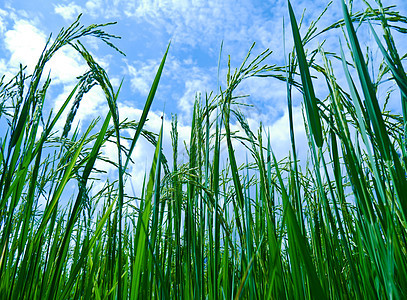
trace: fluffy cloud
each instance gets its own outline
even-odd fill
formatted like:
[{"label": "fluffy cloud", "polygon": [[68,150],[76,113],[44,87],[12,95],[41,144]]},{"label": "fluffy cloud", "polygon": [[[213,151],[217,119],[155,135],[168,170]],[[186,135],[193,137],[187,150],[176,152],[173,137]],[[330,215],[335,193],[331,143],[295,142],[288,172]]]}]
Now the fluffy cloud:
[{"label": "fluffy cloud", "polygon": [[185,116],[191,117],[195,100],[198,96],[198,98],[202,96],[205,97],[204,93],[206,88],[209,84],[211,78],[203,76],[205,77],[186,80],[185,85],[184,93],[178,101],[178,108],[183,112]]},{"label": "fluffy cloud", "polygon": [[3,34],[5,32],[6,28],[5,21],[5,17],[7,16],[7,12],[4,10],[0,9],[0,34]]},{"label": "fluffy cloud", "polygon": [[139,61],[137,61],[132,64],[127,64],[127,72],[130,76],[130,79],[132,90],[139,93],[143,96],[147,96],[150,90],[151,85],[153,81],[159,65],[159,61],[149,60],[147,63]]},{"label": "fluffy cloud", "polygon": [[[4,44],[9,53],[8,59],[0,59],[0,71],[4,71],[7,77],[10,77],[16,73],[20,63],[24,66],[26,65],[28,74],[32,73],[45,46],[47,37],[34,23],[24,19],[17,19],[12,28],[6,31],[4,35]],[[53,93],[60,93],[54,99],[52,104],[57,111],[72,90],[77,80],[76,78],[82,74],[87,70],[87,65],[78,53],[74,49],[67,46],[58,51],[47,64],[43,72],[44,76],[51,74],[52,82],[52,88],[60,85],[59,90],[54,88]],[[78,111],[76,119],[73,126],[78,125],[79,120],[88,120],[97,117],[104,110],[100,108],[108,105],[103,105],[106,100],[100,88],[95,88],[85,95]],[[63,116],[57,126],[57,128],[62,128],[66,116]]]},{"label": "fluffy cloud", "polygon": [[[166,95],[165,101],[167,104],[166,111],[173,113],[178,111],[182,120],[190,122],[194,103],[196,95],[200,93],[203,97],[205,92],[209,92],[215,89],[216,85],[216,77],[212,76],[215,72],[210,68],[199,67],[196,62],[191,59],[186,59],[180,60],[173,56],[168,56],[157,92]],[[140,61],[136,61],[127,64],[126,71],[130,77],[130,81],[133,92],[138,92],[141,96],[146,97],[149,92],[159,66],[160,60],[149,60],[146,62]],[[176,102],[176,105],[171,104]]]},{"label": "fluffy cloud", "polygon": [[16,21],[12,29],[5,31],[4,38],[5,48],[9,51],[11,55],[9,59],[8,65],[13,68],[17,68],[20,63],[27,66],[29,72],[32,72],[43,50],[46,43],[46,35],[41,31],[32,23],[21,18],[20,20]]},{"label": "fluffy cloud", "polygon": [[83,10],[80,6],[73,3],[70,3],[66,5],[62,4],[58,4],[54,6],[54,12],[57,14],[61,15],[65,20],[69,21],[73,21]]},{"label": "fluffy cloud", "polygon": [[[140,137],[132,154],[133,164],[130,164],[128,169],[130,176],[126,185],[126,192],[133,195],[133,189],[136,195],[140,195],[143,184],[144,175],[148,176],[152,161],[155,148],[151,143],[144,138]],[[171,133],[171,118],[164,114],[163,133],[163,148],[164,154],[168,160],[169,166],[172,167],[172,150]],[[119,103],[119,109],[120,119],[139,120],[143,111],[123,103]],[[156,133],[160,131],[162,120],[161,121],[162,112],[150,111],[148,115],[148,119],[143,129]],[[183,154],[185,154],[184,141],[188,142],[191,130],[190,126],[178,123],[179,145],[179,161],[183,161]],[[116,145],[110,144],[103,148],[103,154],[117,163],[117,154]],[[110,174],[117,171],[113,166],[99,161],[97,167],[104,170]],[[125,130],[122,134],[132,138],[134,134],[134,130]],[[128,147],[130,143],[126,142]]]},{"label": "fluffy cloud", "polygon": [[217,47],[209,50],[215,53],[221,40],[225,40],[225,44],[237,42],[250,43],[259,37],[252,35],[262,31],[256,29],[264,20],[256,8],[255,4],[251,1],[247,1],[243,0],[239,1],[181,1],[172,0],[168,1],[141,1],[136,4],[130,1],[124,1],[127,7],[126,14],[129,18],[142,19],[160,30],[165,30],[172,38],[173,42],[182,44],[186,44],[193,47]]},{"label": "fluffy cloud", "polygon": [[[23,66],[27,66],[27,72],[32,73],[46,44],[47,38],[44,32],[37,27],[35,23],[24,19],[17,19],[11,29],[5,31],[4,36],[4,45],[9,54],[6,65],[12,75],[17,72],[20,62]],[[47,64],[43,72],[45,75],[50,71],[54,83],[69,83],[75,81],[77,76],[81,75],[86,69],[86,65],[78,53],[73,49],[68,46],[58,51]]]},{"label": "fluffy cloud", "polygon": [[194,47],[204,47],[213,53],[217,52],[221,40],[225,40],[225,43],[244,43],[250,45],[255,39],[263,44],[273,42],[281,33],[280,26],[276,24],[281,22],[281,17],[270,19],[270,15],[264,17],[264,11],[272,11],[275,15],[280,13],[286,2],[281,0],[272,3],[243,0],[236,1],[230,0],[212,0],[208,1],[194,0],[144,0],[140,1],[122,0],[108,1],[98,0],[85,2],[81,7],[73,1],[67,5],[55,5],[55,11],[66,19],[71,19],[77,12],[83,12],[91,15],[96,18],[120,18],[124,16],[137,22],[146,22],[159,32],[165,31],[171,38],[173,42]]}]

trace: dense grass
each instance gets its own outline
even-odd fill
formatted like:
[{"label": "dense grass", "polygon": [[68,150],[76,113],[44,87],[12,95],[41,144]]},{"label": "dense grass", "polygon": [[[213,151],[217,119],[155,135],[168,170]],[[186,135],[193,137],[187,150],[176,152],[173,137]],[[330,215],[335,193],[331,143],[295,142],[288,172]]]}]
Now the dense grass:
[{"label": "dense grass", "polygon": [[[79,41],[86,36],[94,36],[116,49],[110,40],[115,37],[103,31],[106,24],[82,27],[78,20],[48,43],[33,73],[27,77],[24,68],[8,83],[2,80],[0,87],[0,119],[6,126],[0,140],[0,299],[240,299],[407,299],[407,146],[407,78],[403,68],[403,56],[398,53],[392,35],[395,30],[405,33],[406,18],[377,2],[377,10],[367,4],[365,13],[350,13],[342,0],[343,19],[319,32],[314,21],[302,38],[293,8],[288,4],[294,49],[286,56],[286,66],[269,66],[264,63],[271,53],[268,49],[253,59],[250,51],[239,68],[229,68],[226,87],[195,102],[188,146],[189,161],[183,165],[178,162],[177,116],[172,118],[172,170],[162,152],[163,128],[156,136],[143,129],[166,61],[167,49],[155,77],[140,120],[120,122],[117,101],[120,91],[113,88],[106,73]],[[286,82],[288,107],[292,149],[281,162],[275,158],[270,140],[271,132],[253,133],[239,108],[241,99],[234,93],[241,82],[250,77],[265,77]],[[60,109],[45,116],[43,108],[51,78],[42,79],[44,66],[60,48],[71,46],[79,52],[89,67]],[[124,193],[130,157],[141,135],[156,146],[150,173],[146,176],[142,195],[128,195]],[[72,130],[71,126],[82,97],[96,84],[104,91],[109,112],[103,120],[94,120],[86,130]],[[304,97],[303,108],[310,160],[306,163],[298,161],[292,110],[292,88],[300,89]],[[118,156],[112,162],[117,168],[117,178],[110,178],[99,191],[93,185],[98,173],[94,163],[104,159],[100,151],[106,143],[116,143]],[[355,22],[368,25],[383,56],[383,63],[378,66],[370,64],[362,50],[355,28]],[[308,49],[321,33],[343,28],[344,44],[337,54],[324,52],[322,39],[316,49]],[[388,101],[379,97],[378,85],[389,80],[395,93],[388,97],[401,98],[402,116],[388,111],[382,105]],[[238,142],[244,144],[250,156],[245,164],[239,165],[234,149]],[[315,77],[310,74],[318,74],[318,80],[324,80],[327,96],[318,100],[314,88]],[[71,104],[63,132],[55,132],[55,124]],[[130,148],[123,147],[123,130],[134,129]],[[77,189],[72,195],[67,185],[75,182]],[[233,133],[231,126],[236,121],[242,129]],[[375,79],[367,70],[377,66]],[[221,151],[221,145],[226,144],[227,154]]]}]

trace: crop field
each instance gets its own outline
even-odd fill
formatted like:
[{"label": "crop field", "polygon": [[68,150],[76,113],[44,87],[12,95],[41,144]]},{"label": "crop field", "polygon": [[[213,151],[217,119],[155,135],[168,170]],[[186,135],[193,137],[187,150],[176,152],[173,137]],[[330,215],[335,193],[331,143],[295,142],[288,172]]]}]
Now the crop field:
[{"label": "crop field", "polygon": [[[171,49],[168,45],[155,76],[140,119],[120,121],[117,100],[120,96],[120,88],[114,89],[107,73],[95,60],[85,46],[86,38],[98,39],[120,52],[114,45],[115,36],[107,32],[112,23],[82,26],[79,18],[47,44],[32,74],[27,74],[23,65],[13,79],[0,81],[0,119],[2,126],[0,142],[0,299],[407,299],[407,76],[404,70],[407,49],[398,48],[392,34],[407,34],[407,18],[376,1],[375,5],[366,3],[366,11],[349,13],[349,7],[342,1],[341,20],[322,30],[317,29],[317,19],[307,28],[303,27],[298,13],[288,0],[289,25],[291,30],[284,33],[285,39],[295,46],[285,52],[285,65],[266,65],[272,51],[267,49],[257,56],[252,55],[253,46],[237,69],[229,64],[225,87],[196,99],[193,111],[190,139],[184,145],[179,140],[176,115],[172,115],[172,149],[165,156],[162,149],[163,131],[153,133],[146,130],[145,124]],[[242,81],[260,77],[284,82],[287,97],[281,99],[288,107],[291,149],[281,161],[275,157],[270,139],[274,133],[263,128],[253,131],[241,109],[245,99],[237,91]],[[77,84],[60,108],[50,112],[44,110],[48,88],[53,82],[43,71],[50,58],[63,47],[73,47],[88,65],[88,71],[77,79]],[[150,171],[146,173],[141,194],[129,194],[125,187],[132,175],[129,171],[134,150],[140,139],[146,139],[155,146]],[[108,114],[92,122],[82,131],[72,125],[84,94],[99,85],[104,93]],[[293,121],[293,93],[302,93],[302,110],[307,139],[306,146],[296,143]],[[379,63],[372,63],[358,33],[360,26],[367,26],[383,60]],[[326,52],[320,34],[334,29],[343,31],[336,53]],[[115,165],[117,175],[106,178],[96,166],[99,161]],[[117,157],[105,157],[101,152],[108,143],[115,144]],[[401,115],[387,108],[390,100],[399,102]],[[186,147],[188,162],[179,163],[178,153]],[[299,149],[308,153],[306,162],[297,158]],[[236,145],[243,145],[247,151],[243,154],[236,151]],[[382,84],[389,87],[386,93],[377,91]],[[63,121],[63,130],[56,131],[56,123]],[[317,89],[323,82],[325,96]]]}]

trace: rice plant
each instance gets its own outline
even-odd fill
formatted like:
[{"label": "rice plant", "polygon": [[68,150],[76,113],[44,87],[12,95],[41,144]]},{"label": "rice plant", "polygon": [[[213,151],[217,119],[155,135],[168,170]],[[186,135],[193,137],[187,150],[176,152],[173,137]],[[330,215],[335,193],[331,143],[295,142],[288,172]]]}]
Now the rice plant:
[{"label": "rice plant", "polygon": [[[186,142],[188,161],[180,164],[178,154],[182,147],[179,140],[177,115],[172,116],[172,156],[170,164],[162,151],[162,141],[167,132],[151,133],[144,128],[165,64],[170,46],[165,51],[145,104],[140,120],[120,120],[117,103],[121,85],[116,91],[106,72],[95,60],[81,41],[87,36],[102,40],[115,51],[124,54],[111,42],[117,37],[105,31],[112,23],[81,26],[79,17],[70,27],[61,30],[54,40],[50,38],[32,74],[27,75],[24,67],[8,82],[3,78],[0,84],[0,119],[6,126],[0,138],[0,299],[393,299],[407,298],[407,182],[406,111],[407,79],[403,65],[405,55],[399,51],[392,35],[396,31],[406,33],[407,18],[377,0],[375,6],[366,2],[365,12],[354,12],[342,1],[343,19],[321,30],[316,27],[325,12],[305,30],[289,0],[288,13],[294,48],[285,53],[285,65],[268,65],[273,53],[268,49],[253,58],[253,45],[239,67],[233,69],[229,59],[226,86],[195,100],[190,139]],[[290,134],[292,150],[280,161],[276,159],[271,141],[272,132],[262,126],[254,133],[242,111],[245,99],[236,91],[242,81],[258,77],[284,82],[286,87]],[[52,78],[43,78],[44,66],[61,47],[73,47],[89,66],[59,110],[46,115],[44,108]],[[131,174],[132,154],[140,138],[145,138],[155,146],[150,172],[146,174],[141,195],[127,195],[124,188]],[[106,99],[107,116],[92,121],[85,130],[73,129],[72,125],[84,95],[96,86],[100,86]],[[368,70],[372,67],[361,46],[356,26],[367,25],[383,58],[374,78]],[[293,121],[293,89],[299,90],[303,97],[303,114],[308,144],[297,147]],[[400,98],[402,115],[388,111],[377,87],[384,81],[391,82],[394,93],[387,97]],[[338,53],[325,52],[323,39],[313,48],[314,42],[336,29],[342,29],[343,37]],[[106,161],[117,168],[116,177],[101,177],[96,166],[97,161]],[[111,142],[117,147],[117,158],[103,157],[102,148]],[[317,96],[315,80],[323,81],[327,92],[323,98]],[[240,143],[247,151],[245,163],[235,151]],[[307,148],[308,162],[299,161],[297,154]],[[67,116],[62,132],[55,129],[65,112]],[[135,133],[130,138],[125,133],[129,128]],[[242,129],[237,132],[231,129],[236,123]],[[123,139],[130,140],[130,147],[124,147]],[[104,184],[94,185],[101,178],[105,178]]]}]

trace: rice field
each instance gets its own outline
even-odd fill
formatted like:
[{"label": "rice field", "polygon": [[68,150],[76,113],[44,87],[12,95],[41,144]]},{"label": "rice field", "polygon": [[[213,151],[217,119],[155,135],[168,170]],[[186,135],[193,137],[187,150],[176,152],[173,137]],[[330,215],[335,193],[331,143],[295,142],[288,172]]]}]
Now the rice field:
[{"label": "rice field", "polygon": [[[239,67],[228,66],[227,85],[195,102],[189,140],[187,144],[188,162],[180,163],[177,155],[183,146],[179,141],[176,114],[172,119],[172,156],[164,156],[162,149],[163,131],[151,133],[144,128],[171,46],[164,53],[139,120],[119,121],[118,99],[121,90],[113,87],[105,70],[97,63],[81,41],[86,37],[98,39],[120,52],[114,45],[115,36],[107,32],[111,23],[82,26],[79,19],[48,42],[32,74],[27,74],[23,66],[11,81],[0,80],[0,118],[5,126],[0,139],[0,299],[407,299],[407,77],[404,70],[405,54],[400,52],[392,36],[394,32],[406,33],[407,18],[377,1],[362,12],[349,12],[349,7],[342,1],[342,19],[323,30],[317,29],[318,19],[308,28],[302,28],[298,11],[288,2],[290,32],[285,33],[285,39],[294,41],[294,48],[285,50],[285,65],[269,65],[265,63],[272,53],[268,49],[254,57],[250,50]],[[261,128],[254,132],[239,108],[244,101],[236,91],[241,82],[256,76],[285,82],[289,120],[291,149],[284,159],[276,160],[270,138],[274,133]],[[50,58],[63,47],[73,47],[87,63],[88,69],[59,109],[48,113],[43,109],[51,79],[42,72]],[[133,151],[139,140],[146,138],[155,146],[150,172],[146,174],[141,195],[125,194],[125,186],[131,175],[128,171]],[[108,115],[93,121],[84,131],[72,127],[82,96],[95,86],[102,87],[109,110]],[[308,140],[307,146],[296,144],[293,120],[293,94],[296,89],[302,93],[304,123]],[[360,26],[368,26],[383,57],[381,64],[371,64],[357,31]],[[337,53],[325,52],[321,33],[342,28],[343,35]],[[115,164],[117,176],[95,186],[100,171],[95,166],[99,160]],[[101,152],[107,143],[114,143],[118,151],[115,158],[105,158]],[[241,163],[235,150],[237,143],[243,144],[248,154],[247,163]],[[388,110],[386,105],[390,98],[401,102],[401,115]],[[326,95],[318,98],[315,83],[317,79],[325,84]],[[392,84],[384,99],[377,87],[384,82]],[[308,161],[298,161],[298,148],[308,151]],[[62,131],[55,130],[65,112],[67,116]],[[133,133],[130,139],[122,133],[130,128]],[[131,147],[124,147],[123,138],[129,139]],[[240,125],[241,132],[232,131],[235,124]],[[315,40],[319,46],[309,48]]]}]

